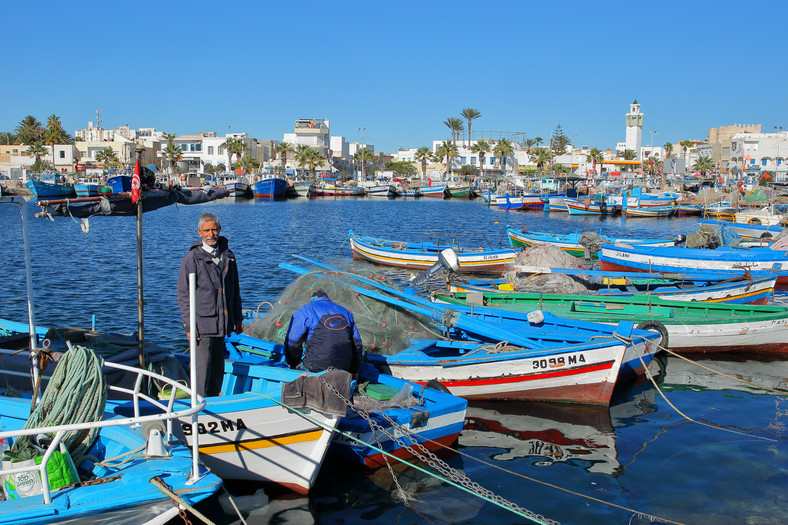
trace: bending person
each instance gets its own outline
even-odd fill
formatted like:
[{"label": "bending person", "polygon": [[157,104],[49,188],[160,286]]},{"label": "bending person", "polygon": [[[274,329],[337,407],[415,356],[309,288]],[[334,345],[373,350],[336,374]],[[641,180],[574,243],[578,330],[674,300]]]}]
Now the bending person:
[{"label": "bending person", "polygon": [[290,322],[285,340],[285,354],[288,365],[293,369],[299,368],[314,372],[320,372],[331,367],[348,371],[355,375],[360,369],[363,346],[359,333],[355,325],[352,313],[343,307],[332,302],[324,291],[318,290],[312,294],[310,301],[294,312]]}]

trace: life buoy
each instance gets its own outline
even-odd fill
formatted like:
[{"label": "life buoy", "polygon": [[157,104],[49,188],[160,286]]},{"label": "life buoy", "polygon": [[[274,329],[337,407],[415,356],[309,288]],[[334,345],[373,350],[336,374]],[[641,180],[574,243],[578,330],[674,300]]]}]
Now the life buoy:
[{"label": "life buoy", "polygon": [[638,324],[636,328],[643,330],[650,330],[659,332],[662,337],[660,344],[661,347],[665,348],[669,348],[669,339],[668,332],[664,324],[659,321],[655,320],[647,320]]},{"label": "life buoy", "polygon": [[760,239],[770,239],[773,237],[771,233],[769,232],[765,232],[761,234]]}]

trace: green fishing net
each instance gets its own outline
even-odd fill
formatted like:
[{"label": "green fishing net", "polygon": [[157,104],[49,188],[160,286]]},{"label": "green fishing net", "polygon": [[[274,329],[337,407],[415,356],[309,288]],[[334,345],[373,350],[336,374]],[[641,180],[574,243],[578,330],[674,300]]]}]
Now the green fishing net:
[{"label": "green fishing net", "polygon": [[[388,297],[394,297],[370,285],[359,281],[342,272],[323,271],[309,273],[301,276],[288,286],[265,315],[250,325],[248,332],[258,338],[284,344],[290,320],[296,309],[309,302],[313,291],[323,290],[331,301],[344,307],[351,311],[362,339],[364,351],[386,355],[393,355],[403,350],[411,345],[410,339],[445,339],[428,317],[372,297],[364,294],[365,290]],[[358,274],[364,278],[375,281],[390,287],[391,282],[373,274]]]}]

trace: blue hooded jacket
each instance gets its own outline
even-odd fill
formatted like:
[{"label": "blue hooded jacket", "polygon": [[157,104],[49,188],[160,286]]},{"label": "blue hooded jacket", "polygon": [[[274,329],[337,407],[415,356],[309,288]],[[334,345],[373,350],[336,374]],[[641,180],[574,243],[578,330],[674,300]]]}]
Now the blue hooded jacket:
[{"label": "blue hooded jacket", "polygon": [[[296,310],[291,319],[285,341],[286,359],[289,366],[295,368],[303,361],[303,367],[312,372],[322,371],[331,367],[357,373],[360,367],[363,348],[360,335],[355,325],[352,313],[343,307],[334,303],[326,296],[311,297],[310,302]],[[306,352],[302,351],[306,342]]]}]

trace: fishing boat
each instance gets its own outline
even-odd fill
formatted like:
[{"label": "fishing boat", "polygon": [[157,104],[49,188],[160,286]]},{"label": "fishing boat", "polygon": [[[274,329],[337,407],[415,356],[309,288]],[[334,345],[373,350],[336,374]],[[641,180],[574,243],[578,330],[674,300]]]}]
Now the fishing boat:
[{"label": "fishing boat", "polygon": [[360,197],[366,195],[365,188],[353,186],[348,186],[330,185],[326,184],[324,185],[317,185],[313,186],[310,195],[312,197]]},{"label": "fishing boat", "polygon": [[419,189],[419,193],[421,197],[432,198],[442,198],[446,197],[446,185],[433,185],[431,184],[427,186],[421,186]]},{"label": "fishing boat", "polygon": [[496,205],[500,208],[508,210],[522,210],[525,206],[522,196],[511,196],[507,193],[503,195],[498,195],[494,198]]},{"label": "fishing boat", "polygon": [[397,196],[396,190],[393,185],[385,184],[380,185],[376,185],[363,187],[368,197],[377,198],[392,198]]},{"label": "fishing boat", "polygon": [[515,261],[516,251],[505,249],[464,249],[460,247],[456,236],[447,242],[441,242],[441,238],[446,236],[425,235],[427,239],[435,237],[436,242],[427,241],[424,234],[421,242],[408,242],[380,239],[368,236],[360,236],[350,231],[349,236],[354,259],[363,260],[383,265],[418,270],[425,270],[437,263],[440,252],[447,248],[452,248],[456,252],[459,262],[459,272],[498,273],[504,271]]},{"label": "fishing boat", "polygon": [[588,197],[581,201],[576,199],[565,198],[565,204],[570,215],[580,215],[605,216],[618,214],[621,210],[620,206],[607,203],[604,196]]},{"label": "fishing boat", "polygon": [[741,211],[736,212],[733,216],[733,222],[738,223],[752,225],[779,226],[785,224],[785,216],[782,214],[776,213],[772,206],[767,206],[762,208],[753,210]]},{"label": "fishing boat", "polygon": [[96,196],[99,194],[100,180],[97,178],[83,178],[78,180],[74,185],[74,189],[77,197],[85,197]]},{"label": "fishing boat", "polygon": [[[579,233],[561,234],[556,234],[544,232],[532,232],[523,227],[519,230],[509,227],[506,231],[510,244],[514,248],[519,248],[545,245],[558,247],[576,257],[585,257],[585,245],[581,243],[584,234]],[[622,243],[630,245],[659,246],[675,246],[677,239],[653,239],[619,238],[611,237],[593,232],[588,232],[592,235],[585,234],[595,243],[615,244]],[[594,251],[591,256],[596,259]]]},{"label": "fishing boat", "polygon": [[[426,388],[380,372],[368,363],[364,363],[359,373],[358,384],[348,399],[348,413],[339,419],[336,433],[328,451],[329,455],[374,468],[385,465],[384,452],[399,458],[407,458],[411,456],[404,444],[419,443],[430,451],[454,444],[462,428],[468,401],[434,388]],[[237,363],[244,362],[251,364],[253,373],[261,365],[288,370],[284,360],[284,349],[282,345],[245,335],[233,335],[227,339],[227,347],[230,353],[230,359]],[[381,432],[372,429],[365,414],[387,431]],[[404,438],[404,442],[393,438],[390,434]],[[305,372],[294,372],[297,376]]]},{"label": "fishing boat", "polygon": [[411,381],[423,384],[436,379],[446,386],[452,394],[469,399],[551,401],[608,405],[620,369],[625,348],[624,344],[614,339],[567,346],[562,348],[537,350],[514,347],[503,350],[494,344],[485,345],[475,342],[420,340],[407,349],[394,355],[368,355],[367,359],[386,373]]},{"label": "fishing boat", "polygon": [[475,197],[475,193],[471,184],[466,184],[464,185],[448,185],[446,190],[449,194],[451,198],[471,199]]},{"label": "fishing boat", "polygon": [[253,195],[255,199],[283,199],[285,198],[288,185],[287,180],[279,177],[268,177],[254,183],[253,188]]},{"label": "fishing boat", "polygon": [[706,217],[720,218],[731,217],[738,211],[736,206],[734,206],[730,201],[720,201],[713,203],[704,205],[702,215]]},{"label": "fishing boat", "polygon": [[[706,282],[701,285],[688,285],[682,280],[659,278],[648,278],[626,277],[609,272],[610,277],[594,279],[577,271],[574,275],[593,286],[588,291],[588,296],[601,295],[627,296],[638,295],[649,295],[668,300],[714,302],[718,303],[767,305],[773,297],[776,280],[776,276],[755,278],[736,279],[730,282]],[[464,282],[448,281],[448,292],[475,292],[516,291],[513,284],[497,278],[491,282],[478,280]]]},{"label": "fishing boat", "polygon": [[446,293],[442,292],[433,294],[436,300],[468,307],[475,305],[519,312],[543,310],[563,318],[604,323],[614,323],[625,320],[637,323],[639,328],[658,330],[663,336],[663,346],[677,352],[706,352],[745,351],[759,353],[788,353],[788,308],[780,306],[768,306],[710,303],[664,300],[652,296],[608,297],[561,294],[499,292]]},{"label": "fishing boat", "polygon": [[695,216],[701,215],[704,207],[700,204],[677,203],[676,215],[680,217]]},{"label": "fishing boat", "polygon": [[622,210],[622,213],[628,217],[640,217],[649,218],[668,217],[672,215],[676,212],[677,207],[674,205],[667,204],[669,205],[652,205],[627,207]]},{"label": "fishing boat", "polygon": [[765,272],[778,271],[777,285],[788,285],[788,255],[783,251],[778,251],[765,247],[755,247],[749,248],[721,246],[714,249],[675,247],[620,246],[602,245],[598,251],[601,270],[634,272],[641,271],[664,272],[681,272],[689,270],[701,270],[707,272],[728,272],[746,269],[752,272],[757,271]]},{"label": "fishing boat", "polygon": [[41,179],[45,177],[41,175],[41,178],[29,180],[25,183],[28,189],[38,198],[68,198],[76,196],[75,188],[72,184],[56,182],[57,178],[55,177],[50,178],[51,182]]},{"label": "fishing boat", "polygon": [[[216,493],[221,488],[222,480],[199,465],[186,446],[171,435],[172,419],[189,418],[204,407],[204,402],[175,409],[165,401],[161,402],[147,397],[139,390],[142,379],[159,381],[168,384],[174,394],[192,395],[190,391],[178,383],[148,371],[105,362],[105,366],[139,378],[136,390],[118,389],[109,384],[109,399],[100,421],[90,423],[73,423],[24,428],[31,411],[29,398],[0,396],[0,442],[8,443],[41,435],[53,436],[48,444],[38,440],[45,451],[39,464],[5,462],[0,472],[6,494],[15,499],[0,500],[0,511],[4,524],[15,524],[67,522],[78,519],[80,523],[118,523],[132,520],[136,523],[163,523],[176,516],[182,509],[171,497],[191,506]],[[78,483],[80,478],[56,477],[56,473],[70,470],[66,465],[71,461],[59,446],[79,432],[96,432],[95,439],[78,459],[74,473],[89,481]],[[157,405],[155,413],[133,417],[119,417],[112,410],[120,402],[115,396],[133,396],[136,413],[140,413],[140,399]]]},{"label": "fishing boat", "polygon": [[296,183],[291,186],[295,192],[298,197],[310,197],[312,190],[314,186],[310,183],[306,182]]},{"label": "fishing boat", "polygon": [[725,227],[747,240],[760,240],[775,237],[785,229],[778,225],[751,224],[745,223],[738,223],[708,219],[699,219],[699,225],[707,224],[718,228]]}]

